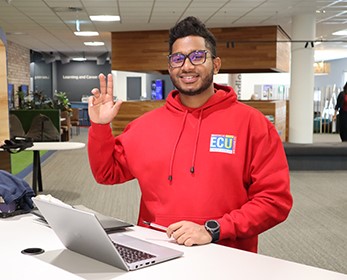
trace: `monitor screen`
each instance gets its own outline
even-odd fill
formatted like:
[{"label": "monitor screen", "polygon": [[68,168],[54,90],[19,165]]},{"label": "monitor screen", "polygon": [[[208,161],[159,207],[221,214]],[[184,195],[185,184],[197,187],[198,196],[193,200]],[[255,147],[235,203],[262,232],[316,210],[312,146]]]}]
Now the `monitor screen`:
[{"label": "monitor screen", "polygon": [[24,92],[25,95],[29,94],[28,93],[28,85],[21,85],[19,89],[20,91]]},{"label": "monitor screen", "polygon": [[154,81],[152,81],[151,87],[151,91],[152,99],[155,100],[160,100],[164,99],[164,80],[158,79]]}]

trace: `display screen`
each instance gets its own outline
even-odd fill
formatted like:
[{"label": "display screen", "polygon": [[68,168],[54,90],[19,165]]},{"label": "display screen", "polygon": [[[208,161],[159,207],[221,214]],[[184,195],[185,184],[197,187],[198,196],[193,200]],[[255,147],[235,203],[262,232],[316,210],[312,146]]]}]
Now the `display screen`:
[{"label": "display screen", "polygon": [[164,98],[164,81],[162,80],[158,79],[154,81],[152,81],[151,88],[151,96],[153,100],[160,100]]},{"label": "display screen", "polygon": [[24,92],[25,96],[26,95],[28,94],[28,85],[21,85],[20,87],[20,91]]}]

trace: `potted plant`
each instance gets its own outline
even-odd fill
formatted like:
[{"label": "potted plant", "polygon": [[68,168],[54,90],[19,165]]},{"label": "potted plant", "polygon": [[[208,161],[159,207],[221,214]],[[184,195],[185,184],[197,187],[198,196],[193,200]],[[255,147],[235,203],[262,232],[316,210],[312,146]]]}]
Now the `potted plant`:
[{"label": "potted plant", "polygon": [[71,105],[68,97],[66,93],[67,92],[63,92],[59,91],[61,92],[57,92],[53,95],[56,97],[55,106],[57,108],[61,110],[61,111],[65,111],[72,112]]}]

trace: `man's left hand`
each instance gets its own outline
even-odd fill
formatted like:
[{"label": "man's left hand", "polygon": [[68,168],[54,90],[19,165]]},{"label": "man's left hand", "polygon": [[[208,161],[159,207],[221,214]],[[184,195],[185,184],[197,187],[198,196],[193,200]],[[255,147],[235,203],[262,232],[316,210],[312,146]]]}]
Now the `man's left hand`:
[{"label": "man's left hand", "polygon": [[178,244],[181,244],[187,246],[200,245],[204,244],[211,243],[212,237],[209,232],[205,229],[204,225],[200,225],[192,222],[186,221],[181,221],[176,223],[172,224],[168,227],[167,232],[168,237],[174,238]]}]

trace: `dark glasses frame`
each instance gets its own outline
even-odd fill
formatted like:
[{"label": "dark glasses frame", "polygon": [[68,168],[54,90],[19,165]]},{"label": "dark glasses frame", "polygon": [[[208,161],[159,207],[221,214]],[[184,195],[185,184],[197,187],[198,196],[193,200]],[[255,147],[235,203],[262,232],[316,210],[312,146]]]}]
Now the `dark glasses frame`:
[{"label": "dark glasses frame", "polygon": [[[179,52],[168,55],[168,62],[171,68],[179,68],[183,66],[187,58],[188,58],[191,64],[195,66],[204,64],[205,63],[207,58],[207,54],[210,53],[209,51],[205,50],[194,50],[186,55],[182,53]],[[197,63],[192,60],[194,60],[194,56],[198,54],[200,55],[204,55],[203,61],[200,61]],[[172,63],[176,63],[171,60],[176,56],[181,56],[179,57],[183,60],[182,61],[178,66],[178,63],[172,65]],[[211,57],[214,58],[216,57],[211,54]]]}]

